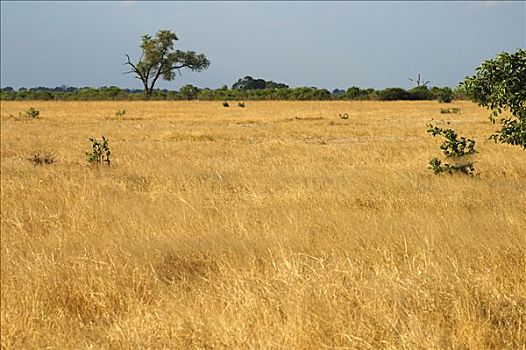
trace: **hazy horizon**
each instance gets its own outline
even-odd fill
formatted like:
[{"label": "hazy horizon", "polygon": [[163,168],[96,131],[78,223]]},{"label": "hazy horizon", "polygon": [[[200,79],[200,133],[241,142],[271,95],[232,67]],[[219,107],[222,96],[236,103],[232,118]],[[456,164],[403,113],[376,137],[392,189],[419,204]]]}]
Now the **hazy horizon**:
[{"label": "hazy horizon", "polygon": [[141,89],[141,82],[129,75],[125,75],[124,54],[129,54],[135,62],[140,56],[139,45],[143,34],[154,35],[159,29],[170,29],[178,35],[177,49],[192,50],[205,54],[211,61],[210,68],[200,73],[185,71],[172,82],[159,82],[156,88],[175,90],[186,84],[212,88],[230,86],[240,78],[247,76],[284,83],[292,87],[311,86],[329,89],[346,89],[351,86],[380,89],[395,86],[408,88],[414,85],[407,79],[420,73],[433,86],[456,86],[465,76],[474,74],[477,65],[503,51],[513,52],[526,46],[526,6],[524,2],[481,1],[477,2],[153,2],[141,1],[99,2],[21,2],[1,1],[1,86],[19,88],[68,86],[83,87],[118,86],[124,88]]}]

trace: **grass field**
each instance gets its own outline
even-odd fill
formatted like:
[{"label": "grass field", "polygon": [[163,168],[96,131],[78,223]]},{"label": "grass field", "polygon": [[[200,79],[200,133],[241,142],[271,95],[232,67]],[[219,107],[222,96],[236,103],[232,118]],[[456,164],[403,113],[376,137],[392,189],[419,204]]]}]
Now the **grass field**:
[{"label": "grass field", "polygon": [[[246,108],[222,107],[222,102],[1,102],[1,349],[337,349],[526,349],[526,153],[517,147],[496,144],[486,139],[496,127],[488,122],[488,112],[467,101],[443,105],[431,102],[246,102]],[[426,135],[426,124],[433,118],[436,125],[448,126],[477,141],[476,176],[435,176],[427,167],[428,159],[440,155],[439,140]],[[108,136],[113,159],[111,167],[88,166],[85,153],[91,146],[88,137]],[[35,167],[27,158],[42,150],[56,154],[56,164]],[[38,120],[27,120],[17,115],[32,106],[41,111]],[[461,108],[461,114],[440,114],[440,108]],[[337,116],[346,111],[351,117],[345,121]],[[125,109],[126,115],[118,117],[115,112]]]}]

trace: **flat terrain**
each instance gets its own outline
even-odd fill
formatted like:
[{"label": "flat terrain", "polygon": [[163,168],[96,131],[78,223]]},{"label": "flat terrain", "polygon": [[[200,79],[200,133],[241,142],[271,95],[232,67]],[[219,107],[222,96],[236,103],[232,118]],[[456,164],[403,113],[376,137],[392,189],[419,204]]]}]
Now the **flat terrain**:
[{"label": "flat terrain", "polygon": [[[1,102],[1,349],[250,349],[380,349],[526,349],[526,152],[516,147],[496,144],[486,139],[496,127],[488,122],[489,112],[465,101],[447,105],[431,102],[246,102],[246,108],[222,106],[222,102]],[[431,157],[440,157],[440,139],[428,136],[425,125],[433,118],[436,125],[457,129],[461,135],[477,139],[476,176],[435,176],[426,166]],[[88,137],[108,136],[113,160],[111,167],[88,166],[85,153],[92,147]],[[56,155],[55,164],[35,166],[27,159],[44,150]],[[41,111],[38,120],[29,120],[17,116],[31,106]],[[440,114],[440,108],[461,108],[461,114]],[[349,120],[339,119],[338,114],[348,112]],[[119,110],[126,110],[124,117],[114,115]]]}]

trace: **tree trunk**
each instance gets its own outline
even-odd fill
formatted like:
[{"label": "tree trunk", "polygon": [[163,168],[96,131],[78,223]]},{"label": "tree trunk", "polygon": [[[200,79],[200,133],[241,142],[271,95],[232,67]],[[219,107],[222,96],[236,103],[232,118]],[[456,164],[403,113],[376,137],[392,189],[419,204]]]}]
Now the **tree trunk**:
[{"label": "tree trunk", "polygon": [[152,90],[150,90],[147,84],[144,84],[144,99],[149,100],[151,98],[152,94]]}]

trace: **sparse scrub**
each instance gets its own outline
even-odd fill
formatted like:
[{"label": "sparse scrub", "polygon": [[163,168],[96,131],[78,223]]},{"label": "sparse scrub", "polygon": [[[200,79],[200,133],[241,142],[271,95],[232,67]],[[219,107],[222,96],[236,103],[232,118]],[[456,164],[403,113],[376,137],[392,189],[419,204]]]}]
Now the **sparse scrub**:
[{"label": "sparse scrub", "polygon": [[472,160],[470,157],[476,153],[474,140],[463,137],[459,138],[457,132],[452,129],[445,129],[429,124],[427,132],[434,136],[443,136],[445,139],[440,148],[447,159],[451,161],[453,164],[444,163],[436,157],[430,160],[429,163],[430,168],[435,174],[446,173],[452,174],[453,173],[460,172],[469,175],[474,175],[474,165]]},{"label": "sparse scrub", "polygon": [[101,165],[103,164],[110,165],[111,161],[110,159],[111,153],[109,146],[109,140],[102,136],[102,138],[100,141],[95,138],[89,138],[92,144],[92,148],[91,152],[86,152],[87,159],[88,163],[93,164]]},{"label": "sparse scrub", "polygon": [[124,117],[122,116],[126,115],[126,110],[119,110],[114,114],[118,117]]},{"label": "sparse scrub", "polygon": [[459,108],[441,108],[440,111],[441,114],[457,114],[461,112],[461,109]]},{"label": "sparse scrub", "polygon": [[41,151],[43,152],[38,152],[34,154],[30,157],[28,159],[32,164],[36,166],[43,165],[50,165],[56,162],[56,157],[52,152],[46,151]]}]

